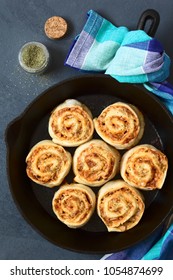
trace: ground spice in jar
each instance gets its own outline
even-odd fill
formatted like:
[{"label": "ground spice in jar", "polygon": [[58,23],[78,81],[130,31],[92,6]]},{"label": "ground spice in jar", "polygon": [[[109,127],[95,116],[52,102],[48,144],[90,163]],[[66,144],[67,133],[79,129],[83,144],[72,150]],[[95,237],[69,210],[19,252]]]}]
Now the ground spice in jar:
[{"label": "ground spice in jar", "polygon": [[32,73],[36,73],[43,72],[47,67],[49,60],[49,53],[46,47],[42,44],[38,42],[28,42],[30,43],[26,43],[21,49],[19,53],[19,61],[22,68],[28,72]]},{"label": "ground spice in jar", "polygon": [[46,57],[44,52],[41,47],[40,47],[36,45],[29,45],[24,48],[22,54],[23,61],[26,65],[27,67],[34,68],[39,68],[45,63]]}]

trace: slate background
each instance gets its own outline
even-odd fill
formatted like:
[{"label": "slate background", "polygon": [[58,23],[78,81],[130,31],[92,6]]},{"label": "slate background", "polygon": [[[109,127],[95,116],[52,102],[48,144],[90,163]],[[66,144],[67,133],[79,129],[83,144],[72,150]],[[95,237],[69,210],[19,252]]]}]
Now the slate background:
[{"label": "slate background", "polygon": [[[68,259],[72,260],[93,259],[100,259],[102,255],[98,255],[82,254],[62,249],[50,243],[33,230],[20,215],[12,199],[9,189],[6,171],[6,157],[5,132],[8,123],[21,114],[30,102],[46,89],[60,81],[78,75],[83,75],[73,69],[64,66],[63,63],[73,39],[81,30],[86,20],[86,14],[88,10],[93,9],[105,17],[117,26],[125,25],[130,29],[135,29],[139,18],[142,12],[149,8],[156,9],[160,14],[161,21],[157,32],[155,36],[163,45],[167,53],[172,59],[173,55],[173,1],[167,0],[155,0],[151,1],[147,0],[89,0],[85,1],[79,0],[49,0],[45,1],[41,0],[0,0],[0,161],[0,223],[0,259],[24,259]],[[18,59],[18,54],[19,50],[24,43],[35,40],[44,43],[49,49],[52,59],[49,69],[44,75],[37,76],[27,73],[19,66]],[[54,15],[59,15],[65,18],[68,23],[68,33],[64,38],[58,41],[54,41],[47,38],[44,33],[44,24],[47,18]],[[172,66],[169,80],[173,83]]]}]

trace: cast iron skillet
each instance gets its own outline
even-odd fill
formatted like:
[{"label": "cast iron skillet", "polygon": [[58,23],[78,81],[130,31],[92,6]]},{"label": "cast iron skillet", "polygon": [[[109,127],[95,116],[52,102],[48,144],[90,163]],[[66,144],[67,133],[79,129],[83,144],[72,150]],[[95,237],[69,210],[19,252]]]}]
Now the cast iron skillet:
[{"label": "cast iron skillet", "polygon": [[[110,77],[101,75],[86,75],[64,81],[54,86],[47,90],[31,103],[25,111],[7,127],[6,133],[7,155],[7,167],[10,189],[15,202],[19,210],[28,223],[44,237],[51,242],[59,246],[67,249],[85,253],[107,253],[116,252],[129,247],[148,237],[152,232],[156,230],[167,217],[173,208],[173,174],[170,167],[173,166],[173,160],[172,145],[173,141],[171,131],[173,131],[173,119],[166,109],[157,98],[143,88],[127,84],[120,84]],[[35,184],[27,177],[25,159],[31,147],[39,141],[45,139],[50,139],[48,132],[48,121],[51,111],[59,104],[68,98],[74,98],[82,102],[89,107],[92,112],[94,117],[99,115],[102,110],[108,105],[117,101],[129,102],[137,106],[143,113],[145,120],[145,132],[139,144],[145,143],[153,145],[161,150],[167,155],[169,163],[168,173],[163,188],[158,191],[142,191],[145,198],[146,209],[142,218],[138,225],[124,233],[108,233],[106,228],[95,212],[90,221],[83,227],[79,229],[71,229],[66,226],[57,220],[52,210],[51,204],[54,193],[59,187],[51,189]],[[154,10],[147,10],[140,17],[137,27],[139,29],[146,29],[146,23],[150,19],[150,27],[147,32],[150,36],[154,36],[159,23],[159,14]],[[73,173],[72,170],[65,180],[70,184],[73,180]],[[69,147],[69,151],[73,154],[75,149]],[[99,188],[92,188],[97,193]],[[95,132],[94,138],[99,138]],[[125,152],[121,150],[121,155]],[[116,176],[117,180],[120,175]]]},{"label": "cast iron skillet", "polygon": [[[85,253],[107,253],[119,251],[129,247],[144,239],[152,233],[165,219],[171,211],[173,204],[173,174],[170,167],[173,166],[173,159],[172,146],[173,140],[170,132],[173,131],[173,119],[164,106],[159,102],[157,98],[143,88],[127,84],[121,84],[117,82],[109,76],[101,75],[86,75],[64,81],[52,87],[39,96],[24,112],[8,126],[6,133],[6,141],[8,150],[7,157],[8,173],[10,189],[17,206],[24,217],[37,231],[47,239],[60,247]],[[35,184],[27,177],[25,169],[26,168],[25,159],[31,147],[39,141],[45,139],[50,139],[48,132],[48,121],[51,111],[59,104],[68,98],[74,98],[82,102],[88,106],[92,112],[94,117],[99,115],[102,110],[108,105],[117,101],[129,102],[135,105],[141,110],[144,115],[146,125],[144,135],[140,143],[148,143],[153,145],[161,150],[167,155],[169,162],[169,167],[167,176],[163,188],[158,191],[143,191],[145,199],[146,209],[142,218],[138,225],[124,233],[108,233],[103,223],[95,213],[89,222],[83,227],[79,229],[71,229],[57,220],[51,208],[51,204],[54,193],[59,187],[51,189]],[[72,170],[65,180],[69,183],[72,182],[74,176]],[[75,148],[69,148],[69,151],[73,154]],[[98,188],[92,188],[97,194]],[[98,138],[95,132],[94,138]]]}]

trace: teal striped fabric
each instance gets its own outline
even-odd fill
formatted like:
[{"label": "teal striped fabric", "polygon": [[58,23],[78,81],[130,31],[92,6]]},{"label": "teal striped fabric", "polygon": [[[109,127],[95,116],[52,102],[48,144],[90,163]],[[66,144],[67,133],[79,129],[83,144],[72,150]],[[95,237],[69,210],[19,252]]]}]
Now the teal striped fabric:
[{"label": "teal striped fabric", "polygon": [[142,257],[142,260],[164,260],[166,259],[173,260],[173,224],[172,224],[161,239]]},{"label": "teal striped fabric", "polygon": [[[120,82],[133,83],[141,83],[148,90],[159,97],[173,114],[173,86],[165,80],[169,77],[170,65],[170,58],[165,52],[161,44],[155,39],[147,35],[144,31],[140,30],[129,31],[125,26],[117,27],[93,10],[90,10],[87,15],[87,20],[81,32],[75,39],[72,45],[65,61],[65,65],[72,67],[79,70],[90,72],[101,72],[111,76]],[[154,233],[145,240],[133,247],[123,251],[103,257],[106,259],[146,259],[173,259],[173,223],[163,236],[162,228],[157,229],[155,233]]]},{"label": "teal striped fabric", "polygon": [[153,234],[143,241],[134,246],[133,246],[128,249],[115,253],[110,254],[108,255],[104,255],[102,259],[109,260],[173,260],[173,222],[166,231],[167,232],[163,233],[164,230],[164,226],[159,227]]},{"label": "teal striped fabric", "polygon": [[79,70],[90,72],[101,72],[111,76],[120,82],[129,83],[140,83],[144,85],[144,87],[161,98],[171,112],[173,113],[173,86],[165,80],[169,77],[170,69],[170,58],[165,52],[161,44],[155,39],[151,37],[142,30],[137,30],[129,31],[128,28],[123,26],[117,27],[93,10],[90,10],[87,15],[88,17],[86,22],[81,32],[75,39],[72,45],[65,61],[65,65],[72,67]]}]

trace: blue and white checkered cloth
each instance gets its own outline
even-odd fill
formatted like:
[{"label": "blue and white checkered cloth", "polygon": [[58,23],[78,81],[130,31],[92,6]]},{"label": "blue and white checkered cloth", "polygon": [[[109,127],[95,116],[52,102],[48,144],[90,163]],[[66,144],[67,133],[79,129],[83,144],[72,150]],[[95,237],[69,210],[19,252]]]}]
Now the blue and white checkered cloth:
[{"label": "blue and white checkered cloth", "polygon": [[[150,91],[158,96],[165,104],[169,110],[173,113],[173,86],[165,80],[169,77],[170,59],[159,42],[155,39],[149,36],[142,30],[129,31],[126,27],[117,27],[94,11],[90,10],[88,13],[88,17],[83,29],[79,35],[75,39],[64,64],[77,69],[90,72],[102,72],[113,77],[120,82],[133,83],[138,83],[142,84]],[[164,234],[161,227],[146,240],[135,246],[126,250],[106,256],[103,258],[110,259],[173,259],[173,223]]]},{"label": "blue and white checkered cloth", "polygon": [[104,255],[102,259],[111,260],[164,260],[173,260],[173,224],[169,226],[169,227],[163,235],[163,227],[159,227],[155,232],[155,233],[148,237],[147,239],[128,249],[115,253]]},{"label": "blue and white checkered cloth", "polygon": [[120,82],[133,83],[141,83],[150,91],[157,95],[166,105],[173,114],[173,86],[165,80],[169,77],[170,63],[170,59],[159,42],[155,39],[146,34],[143,30],[139,30],[129,31],[125,26],[117,27],[94,11],[90,10],[88,13],[88,17],[83,29],[79,35],[75,39],[64,64],[80,70],[91,72],[102,72],[111,76]]}]

